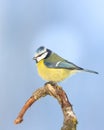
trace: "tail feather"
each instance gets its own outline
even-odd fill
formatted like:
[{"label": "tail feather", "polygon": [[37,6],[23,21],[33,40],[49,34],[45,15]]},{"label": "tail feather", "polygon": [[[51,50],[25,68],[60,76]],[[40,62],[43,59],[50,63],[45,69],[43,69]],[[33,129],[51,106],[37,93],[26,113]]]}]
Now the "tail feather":
[{"label": "tail feather", "polygon": [[84,69],[83,70],[83,71],[92,73],[96,74],[100,74],[97,72],[92,70]]}]

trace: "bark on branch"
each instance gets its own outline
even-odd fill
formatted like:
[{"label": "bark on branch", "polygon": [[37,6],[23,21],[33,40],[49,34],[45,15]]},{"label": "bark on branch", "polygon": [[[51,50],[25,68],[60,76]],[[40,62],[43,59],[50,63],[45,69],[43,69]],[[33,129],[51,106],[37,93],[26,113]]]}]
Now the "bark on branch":
[{"label": "bark on branch", "polygon": [[16,124],[18,124],[22,122],[23,121],[23,117],[27,109],[36,101],[42,97],[46,96],[47,95],[54,96],[52,97],[56,98],[61,106],[63,112],[64,118],[63,126],[62,126],[61,130],[76,130],[77,123],[77,119],[73,111],[73,109],[71,103],[70,103],[66,94],[64,90],[59,86],[55,84],[47,83],[43,86],[45,87],[42,87],[36,90],[33,94],[27,101],[21,110],[14,122]]}]

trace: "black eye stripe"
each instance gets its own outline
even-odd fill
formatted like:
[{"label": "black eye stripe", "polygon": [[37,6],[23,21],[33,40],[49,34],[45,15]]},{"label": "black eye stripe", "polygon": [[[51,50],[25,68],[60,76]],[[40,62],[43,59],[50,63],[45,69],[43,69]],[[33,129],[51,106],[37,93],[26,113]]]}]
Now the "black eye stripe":
[{"label": "black eye stripe", "polygon": [[43,52],[43,53],[37,56],[38,57],[42,56],[44,53],[47,53],[45,52]]}]

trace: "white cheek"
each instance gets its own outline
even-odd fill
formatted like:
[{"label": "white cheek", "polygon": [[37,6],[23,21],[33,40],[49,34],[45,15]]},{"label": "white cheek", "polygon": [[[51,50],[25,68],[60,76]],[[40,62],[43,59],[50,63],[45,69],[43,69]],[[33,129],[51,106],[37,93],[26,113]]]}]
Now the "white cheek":
[{"label": "white cheek", "polygon": [[37,60],[38,62],[43,59],[47,56],[48,52],[45,52],[44,54],[39,57],[37,57]]}]

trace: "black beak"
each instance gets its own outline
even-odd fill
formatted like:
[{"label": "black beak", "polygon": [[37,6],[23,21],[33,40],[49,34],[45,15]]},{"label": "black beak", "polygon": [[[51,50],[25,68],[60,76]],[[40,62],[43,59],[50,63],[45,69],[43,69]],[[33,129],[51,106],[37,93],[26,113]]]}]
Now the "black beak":
[{"label": "black beak", "polygon": [[31,58],[34,60],[36,60],[36,57]]}]

